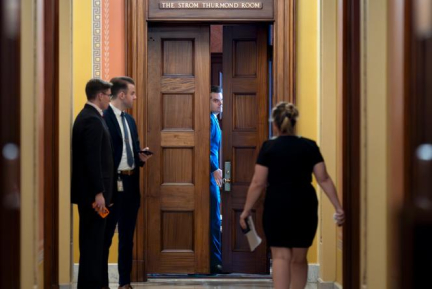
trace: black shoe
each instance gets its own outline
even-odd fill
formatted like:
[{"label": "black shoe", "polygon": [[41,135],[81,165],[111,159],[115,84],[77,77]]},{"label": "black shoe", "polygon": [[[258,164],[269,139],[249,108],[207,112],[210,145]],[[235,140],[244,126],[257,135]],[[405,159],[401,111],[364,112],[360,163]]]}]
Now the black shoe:
[{"label": "black shoe", "polygon": [[219,264],[211,268],[211,273],[216,274],[229,274],[228,272],[224,272],[222,268],[222,265],[219,265]]}]

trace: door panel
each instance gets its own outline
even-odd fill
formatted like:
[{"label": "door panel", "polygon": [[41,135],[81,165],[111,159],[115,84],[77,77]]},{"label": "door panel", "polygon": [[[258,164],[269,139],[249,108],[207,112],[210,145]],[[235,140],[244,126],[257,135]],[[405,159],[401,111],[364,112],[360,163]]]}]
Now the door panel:
[{"label": "door panel", "polygon": [[[250,252],[246,239],[242,233],[238,221],[244,205],[248,188],[254,172],[255,161],[262,143],[268,136],[268,99],[267,54],[266,29],[260,26],[224,26],[224,40],[223,65],[224,69],[223,84],[224,91],[223,134],[223,163],[231,161],[231,191],[224,191],[222,197],[223,230],[222,235],[223,267],[226,272],[258,273],[268,273],[265,241],[254,252]],[[263,202],[262,197],[253,209],[253,216],[259,235],[263,236],[262,222]]]},{"label": "door panel", "polygon": [[148,50],[148,142],[155,155],[148,163],[149,177],[149,189],[146,196],[147,200],[148,235],[147,244],[148,256],[147,263],[148,273],[209,273],[209,267],[209,164],[209,98],[210,76],[209,26],[197,26],[193,27],[149,27]]}]

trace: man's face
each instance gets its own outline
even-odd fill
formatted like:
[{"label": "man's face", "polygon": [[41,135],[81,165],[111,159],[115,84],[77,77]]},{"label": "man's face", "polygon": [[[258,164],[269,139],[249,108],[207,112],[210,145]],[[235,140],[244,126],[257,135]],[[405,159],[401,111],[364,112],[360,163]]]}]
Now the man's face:
[{"label": "man's face", "polygon": [[218,114],[222,112],[223,98],[222,93],[211,93],[210,96],[210,109],[213,114]]},{"label": "man's face", "polygon": [[122,99],[123,105],[124,103],[125,108],[129,109],[133,107],[133,103],[136,98],[136,94],[135,85],[128,83],[128,87],[127,91],[123,91],[124,96]]},{"label": "man's face", "polygon": [[106,110],[109,106],[109,105],[111,98],[111,89],[108,89],[100,93],[103,96],[100,99],[100,103],[101,107],[99,107],[103,110]]}]

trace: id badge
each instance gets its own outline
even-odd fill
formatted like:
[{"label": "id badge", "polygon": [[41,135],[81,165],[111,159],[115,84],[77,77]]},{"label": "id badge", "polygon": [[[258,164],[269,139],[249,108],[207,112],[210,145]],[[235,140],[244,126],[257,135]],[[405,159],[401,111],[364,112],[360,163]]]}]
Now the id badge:
[{"label": "id badge", "polygon": [[123,182],[121,178],[119,177],[117,181],[117,190],[118,192],[122,192],[124,191]]}]

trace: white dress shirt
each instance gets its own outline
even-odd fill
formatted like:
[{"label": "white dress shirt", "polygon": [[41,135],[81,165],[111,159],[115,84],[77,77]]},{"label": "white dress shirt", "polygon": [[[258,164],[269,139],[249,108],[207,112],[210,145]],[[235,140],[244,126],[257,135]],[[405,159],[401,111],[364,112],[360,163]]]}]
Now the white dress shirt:
[{"label": "white dress shirt", "polygon": [[[113,110],[119,125],[121,131],[123,142],[123,147],[121,160],[118,167],[118,171],[129,170],[130,170],[134,169],[135,165],[134,163],[132,167],[128,165],[127,160],[126,145],[124,135],[125,137],[122,120],[121,113],[123,112],[114,106],[114,105],[110,104],[110,105]],[[128,132],[129,138],[130,139],[129,146],[130,146],[133,158],[135,158],[134,156],[134,152],[132,144],[132,138],[129,126],[127,121],[125,117],[125,121]]]}]

